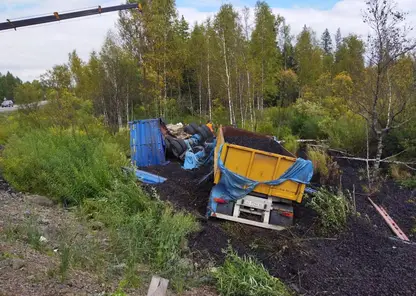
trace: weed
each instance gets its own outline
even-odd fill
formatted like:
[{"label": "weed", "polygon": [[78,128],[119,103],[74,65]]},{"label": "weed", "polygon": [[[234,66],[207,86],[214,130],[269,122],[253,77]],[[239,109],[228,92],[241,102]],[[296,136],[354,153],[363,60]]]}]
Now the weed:
[{"label": "weed", "polygon": [[240,258],[233,249],[230,247],[225,251],[226,259],[223,265],[213,271],[214,276],[216,280],[216,287],[220,294],[226,296],[279,296],[283,296],[292,295],[284,284],[277,278],[271,276],[263,266],[250,257],[246,257]]},{"label": "weed", "polygon": [[17,224],[10,221],[5,228],[5,235],[7,240],[11,241],[18,240],[22,240],[29,244],[32,248],[36,250],[41,252],[45,251],[45,245],[40,239],[42,235],[37,226],[36,217],[31,216],[27,218],[21,223]]},{"label": "weed", "polygon": [[34,218],[30,217],[30,218],[26,220],[23,226],[24,231],[26,236],[27,243],[32,246],[35,250],[41,251],[43,247],[43,244],[40,239],[41,238],[41,234],[37,226],[36,227],[36,222]]},{"label": "weed", "polygon": [[59,251],[60,262],[59,269],[59,273],[62,283],[66,279],[71,262],[71,246],[64,243],[61,243]]},{"label": "weed", "polygon": [[6,227],[4,227],[4,232],[5,236],[8,241],[14,241],[18,239],[20,235],[19,233],[20,229],[18,225],[10,224],[6,224]]},{"label": "weed", "polygon": [[324,234],[330,234],[338,232],[342,230],[346,227],[347,219],[350,214],[352,209],[351,205],[350,198],[345,195],[341,192],[335,194],[324,188],[320,188],[314,195],[307,205],[317,212],[319,218],[320,226],[321,226],[319,230]]},{"label": "weed", "polygon": [[404,187],[410,189],[415,189],[416,187],[416,179],[414,176],[413,178],[409,178],[401,181],[400,184]]},{"label": "weed", "polygon": [[109,191],[100,199],[85,201],[82,210],[83,214],[102,222],[110,229],[111,243],[111,252],[117,255],[118,259],[125,263],[127,267],[124,276],[131,286],[137,286],[140,282],[137,273],[137,265],[145,263],[150,264],[153,270],[172,279],[172,283],[176,288],[180,288],[192,266],[181,264],[182,257],[185,251],[183,247],[186,236],[190,233],[197,230],[198,225],[192,215],[181,213],[174,213],[170,207],[157,200],[153,200],[137,187],[134,182],[123,183],[119,182],[114,184],[113,190]]}]

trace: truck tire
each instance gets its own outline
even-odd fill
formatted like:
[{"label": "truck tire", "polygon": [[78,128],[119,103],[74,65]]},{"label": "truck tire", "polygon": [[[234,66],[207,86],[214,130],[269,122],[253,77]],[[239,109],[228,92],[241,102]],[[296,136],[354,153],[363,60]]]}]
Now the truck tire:
[{"label": "truck tire", "polygon": [[202,126],[198,128],[198,133],[201,137],[201,142],[205,142],[208,138],[208,134],[207,134],[205,129]]},{"label": "truck tire", "polygon": [[185,140],[178,138],[176,140],[181,146],[184,152],[188,149],[188,147],[185,142]]},{"label": "truck tire", "polygon": [[[180,157],[186,150],[183,146],[181,142],[178,140],[182,140],[180,139],[172,139],[170,142],[171,151],[175,157],[180,158]],[[185,146],[186,148],[186,143]]]},{"label": "truck tire", "polygon": [[171,143],[169,139],[167,138],[165,138],[165,144],[166,150],[170,151],[171,147]]},{"label": "truck tire", "polygon": [[194,129],[192,130],[195,130],[195,134],[196,133],[198,129],[198,125],[195,123],[190,123],[189,126],[190,126]]},{"label": "truck tire", "polygon": [[205,125],[201,125],[201,129],[203,129],[205,133],[206,139],[207,140],[208,140],[212,139],[214,135],[213,134],[209,128]]},{"label": "truck tire", "polygon": [[186,127],[185,125],[184,131],[185,133],[193,135],[197,133],[197,132],[191,125],[187,125]]},{"label": "truck tire", "polygon": [[233,215],[234,207],[235,203],[233,202],[228,202],[230,203],[222,204],[217,204],[217,208],[216,212],[222,214],[231,216]]}]

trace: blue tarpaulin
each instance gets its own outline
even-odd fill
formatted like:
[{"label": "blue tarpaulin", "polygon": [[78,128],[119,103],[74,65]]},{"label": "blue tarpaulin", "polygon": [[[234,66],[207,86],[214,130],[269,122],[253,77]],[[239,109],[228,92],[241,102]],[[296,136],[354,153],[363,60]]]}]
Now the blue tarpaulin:
[{"label": "blue tarpaulin", "polygon": [[186,152],[185,157],[183,168],[186,170],[190,170],[201,167],[202,166],[207,165],[213,162],[214,154],[214,149],[216,144],[215,140],[214,143],[206,143],[205,146],[204,150],[202,150],[196,153],[193,153],[190,149]]},{"label": "blue tarpaulin", "polygon": [[149,184],[157,184],[164,183],[167,179],[163,177],[153,174],[141,170],[137,170],[136,169],[135,174],[138,180],[144,183]]},{"label": "blue tarpaulin", "polygon": [[313,175],[313,166],[311,161],[298,158],[292,166],[276,180],[261,182],[252,180],[232,172],[225,167],[220,157],[222,149],[222,146],[218,154],[218,166],[221,171],[221,178],[219,182],[212,190],[210,196],[210,210],[215,212],[217,204],[214,200],[214,198],[221,198],[228,202],[229,201],[235,201],[244,197],[248,194],[253,191],[256,186],[260,184],[275,185],[279,185],[286,181],[290,180],[298,183],[307,184],[309,183]]}]

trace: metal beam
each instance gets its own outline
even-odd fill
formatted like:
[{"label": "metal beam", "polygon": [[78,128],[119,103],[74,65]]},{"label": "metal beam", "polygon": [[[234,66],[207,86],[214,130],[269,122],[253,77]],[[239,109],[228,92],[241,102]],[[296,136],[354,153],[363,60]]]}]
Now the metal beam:
[{"label": "metal beam", "polygon": [[105,13],[131,9],[138,9],[141,11],[141,4],[124,4],[126,5],[121,5],[106,7],[102,7],[100,6],[94,9],[90,9],[60,14],[58,12],[54,12],[53,14],[46,16],[25,19],[13,21],[14,20],[8,20],[5,22],[0,23],[0,31],[13,29],[15,30],[20,27],[24,27],[29,26],[54,22],[70,19],[74,18],[83,17]]}]

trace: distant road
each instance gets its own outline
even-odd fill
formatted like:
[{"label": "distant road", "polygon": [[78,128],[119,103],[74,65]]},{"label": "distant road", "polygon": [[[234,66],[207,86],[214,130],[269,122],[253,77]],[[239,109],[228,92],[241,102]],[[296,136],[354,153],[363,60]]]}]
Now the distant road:
[{"label": "distant road", "polygon": [[[0,113],[16,111],[17,109],[18,111],[19,105],[15,105],[12,107],[8,107],[4,108],[0,107]],[[42,106],[48,103],[47,102],[47,101],[42,101],[38,103],[40,105],[38,106]]]}]

